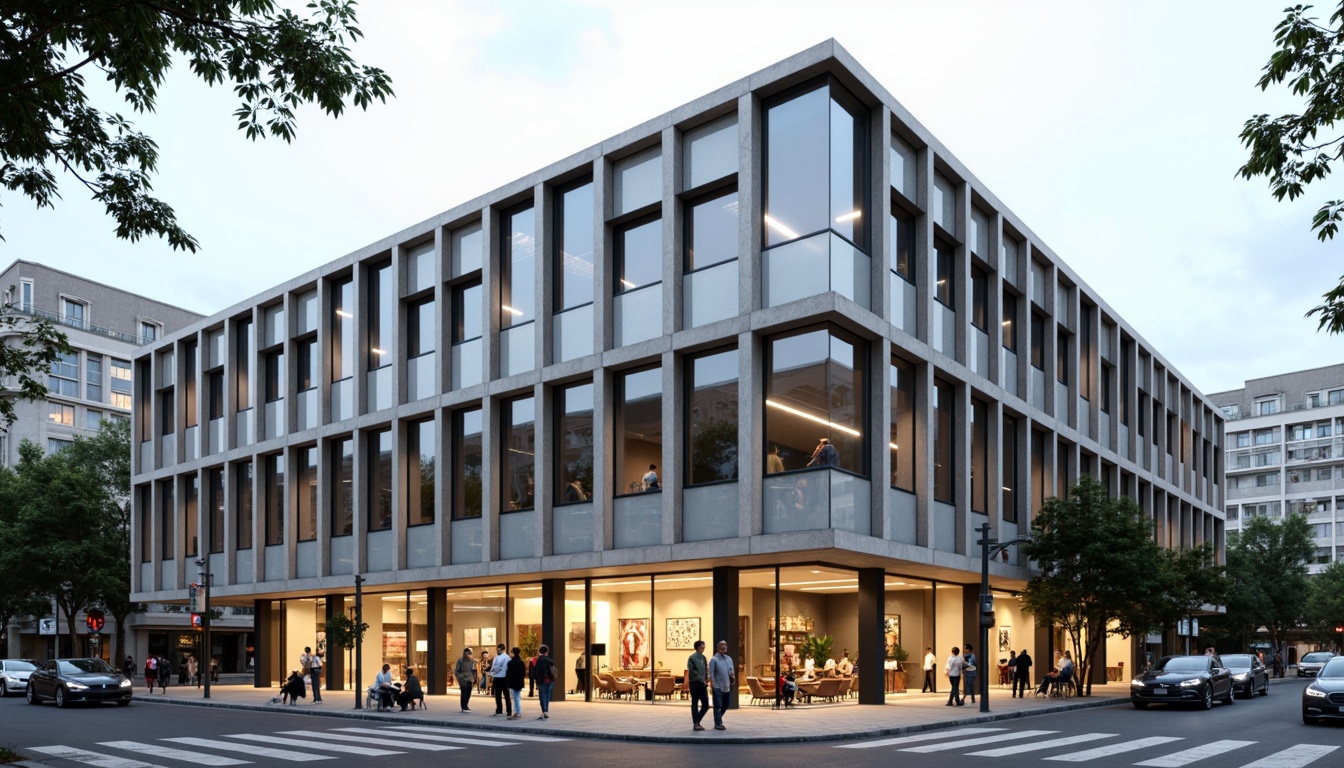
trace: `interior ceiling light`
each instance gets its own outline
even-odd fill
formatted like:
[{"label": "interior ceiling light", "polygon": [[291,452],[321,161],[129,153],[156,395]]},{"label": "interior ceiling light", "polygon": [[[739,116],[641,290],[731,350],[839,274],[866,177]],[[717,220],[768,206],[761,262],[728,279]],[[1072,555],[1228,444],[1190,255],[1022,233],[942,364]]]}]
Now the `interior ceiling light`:
[{"label": "interior ceiling light", "polygon": [[501,308],[505,311],[515,316],[520,316],[524,315],[524,312],[515,309],[507,305],[501,305]]},{"label": "interior ceiling light", "polygon": [[345,318],[352,318],[353,315],[339,308],[335,311],[337,316]]},{"label": "interior ceiling light", "polygon": [[628,289],[633,289],[638,287],[636,284],[623,278],[622,277],[620,281],[624,287]]},{"label": "interior ceiling light", "polygon": [[387,354],[387,351],[377,348],[371,348],[371,352],[378,355],[383,355]]},{"label": "interior ceiling light", "polygon": [[838,424],[794,408],[790,407],[767,398],[766,404],[777,409],[787,412],[851,435],[857,437],[861,436],[860,432],[849,427]]},{"label": "interior ceiling light", "polygon": [[774,230],[785,237],[790,239],[794,239],[800,237],[797,233],[773,219],[768,215],[764,215],[764,222],[766,226]]},{"label": "interior ceiling light", "polygon": [[853,220],[861,217],[861,211],[855,210],[837,217],[836,216],[835,222],[840,223]]}]

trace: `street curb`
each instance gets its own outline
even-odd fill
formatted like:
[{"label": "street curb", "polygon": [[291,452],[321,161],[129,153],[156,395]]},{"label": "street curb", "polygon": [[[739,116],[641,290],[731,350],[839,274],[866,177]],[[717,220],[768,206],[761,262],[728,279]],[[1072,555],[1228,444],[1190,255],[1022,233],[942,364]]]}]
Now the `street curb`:
[{"label": "street curb", "polygon": [[[705,731],[703,736],[684,736],[657,734],[631,734],[565,730],[529,726],[519,734],[554,736],[571,739],[583,738],[635,742],[687,744],[775,744],[844,741],[919,733],[947,728],[1007,720],[1129,703],[1128,697],[1099,699],[1073,699],[1037,709],[959,717],[951,720],[858,731],[812,735],[746,737],[726,735],[710,730]],[[136,699],[137,702],[247,711],[278,711],[287,714],[380,722],[389,722],[482,731],[506,739],[510,731],[485,723],[427,720],[413,716],[372,713],[362,710],[316,710],[310,705],[301,710],[285,706],[237,704],[161,698],[157,699]]]}]

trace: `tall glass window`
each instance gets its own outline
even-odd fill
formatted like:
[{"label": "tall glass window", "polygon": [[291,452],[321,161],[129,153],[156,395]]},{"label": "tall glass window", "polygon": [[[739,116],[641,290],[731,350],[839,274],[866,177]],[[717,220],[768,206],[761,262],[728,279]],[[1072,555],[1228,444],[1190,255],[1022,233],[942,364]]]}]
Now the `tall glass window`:
[{"label": "tall glass window", "polygon": [[160,514],[161,526],[161,548],[163,561],[175,559],[176,523],[176,515],[175,496],[173,484],[170,480],[161,484],[160,488],[161,502]]},{"label": "tall glass window", "polygon": [[264,380],[263,385],[264,401],[268,403],[275,402],[284,398],[285,390],[285,371],[284,354],[281,349],[264,355]]},{"label": "tall glass window", "polygon": [[987,331],[988,325],[988,285],[989,281],[988,274],[982,269],[978,267],[971,267],[972,307],[971,322],[977,328],[983,331]]},{"label": "tall glass window", "polygon": [[935,380],[934,389],[934,500],[955,504],[954,425],[954,415],[955,411],[954,390],[951,385],[940,380]]},{"label": "tall glass window", "polygon": [[1016,522],[1018,518],[1019,437],[1018,432],[1018,420],[1014,417],[1006,415],[1002,418],[1001,447],[1001,482],[1002,486],[1001,513],[1005,521]]},{"label": "tall glass window", "polygon": [[502,412],[504,421],[501,462],[501,497],[504,511],[532,510],[535,505],[534,487],[535,469],[535,397],[527,396],[503,402]]},{"label": "tall glass window", "polygon": [[891,452],[891,487],[914,492],[915,460],[914,424],[915,420],[915,366],[902,360],[893,360],[889,369],[889,394],[891,402],[891,420],[889,448]]},{"label": "tall glass window", "polygon": [[481,281],[477,280],[455,286],[453,341],[455,344],[473,340],[482,337],[482,301],[483,297]]},{"label": "tall glass window", "polygon": [[407,452],[408,526],[432,524],[435,520],[435,467],[437,456],[437,449],[435,423],[432,418],[408,425],[408,448]]},{"label": "tall glass window", "polygon": [[222,469],[212,469],[207,471],[208,504],[207,543],[209,553],[222,553],[224,549],[224,518],[225,514],[224,499],[224,473]]},{"label": "tall glass window", "polygon": [[650,368],[620,375],[616,420],[615,493],[619,495],[661,490],[665,468],[660,468],[663,430],[662,415],[662,368]]},{"label": "tall glass window", "polygon": [[914,284],[915,280],[913,271],[915,243],[915,217],[901,210],[893,207],[889,223],[889,232],[890,270],[904,281]]},{"label": "tall glass window", "polygon": [[662,279],[662,220],[656,218],[628,225],[618,230],[616,236],[617,273],[616,292],[621,293],[660,283]]},{"label": "tall glass window", "polygon": [[131,401],[133,392],[132,375],[132,369],[129,361],[112,359],[110,363],[110,383],[111,397],[110,402],[112,406],[130,410],[132,405]]},{"label": "tall glass window", "polygon": [[285,487],[285,465],[283,453],[263,457],[266,513],[265,524],[266,545],[278,545],[284,543]]},{"label": "tall glass window", "polygon": [[393,279],[391,262],[384,262],[369,269],[367,273],[368,311],[368,369],[374,370],[390,364],[394,358],[393,349],[395,330],[393,319],[394,306]]},{"label": "tall glass window", "polygon": [[559,312],[592,303],[594,294],[594,193],[591,181],[585,181],[557,193],[554,240],[555,311]]},{"label": "tall glass window", "polygon": [[335,537],[352,535],[354,528],[354,491],[353,486],[354,474],[354,440],[349,437],[332,441],[331,446],[331,498],[331,535]]},{"label": "tall glass window", "polygon": [[564,388],[558,392],[558,404],[555,455],[558,461],[556,482],[555,503],[559,504],[585,501],[591,499],[593,488],[594,439],[594,387],[590,382]]},{"label": "tall glass window", "polygon": [[253,462],[245,461],[234,466],[235,494],[235,531],[238,550],[250,550],[253,545]]},{"label": "tall glass window", "polygon": [[355,303],[353,280],[349,276],[335,281],[332,285],[331,351],[332,357],[332,382],[341,381],[354,375]]},{"label": "tall glass window", "polygon": [[[136,489],[138,501],[138,515],[140,555],[140,562],[145,563],[153,561],[153,503],[151,485],[144,485]],[[25,288],[29,285],[25,283]]]},{"label": "tall glass window", "polygon": [[368,436],[369,481],[368,492],[368,503],[369,507],[368,530],[373,531],[387,530],[391,528],[393,512],[393,481],[392,462],[393,440],[391,428],[371,431]]},{"label": "tall glass window", "polygon": [[686,485],[694,485],[736,479],[738,475],[738,408],[739,404],[738,381],[738,350],[732,349],[698,356],[690,360],[689,404],[686,410],[687,426],[687,470]]},{"label": "tall glass window", "polygon": [[78,367],[78,352],[56,352],[56,358],[51,365],[48,381],[48,392],[52,394],[77,398],[79,394]]},{"label": "tall glass window", "polygon": [[453,496],[452,515],[454,519],[481,518],[482,511],[483,420],[481,409],[477,408],[453,413]]},{"label": "tall glass window", "polygon": [[988,484],[988,405],[983,401],[972,397],[971,404],[971,507],[973,512],[987,514]]},{"label": "tall glass window", "polygon": [[1040,370],[1044,370],[1045,340],[1045,318],[1038,313],[1033,311],[1031,315],[1031,365]]},{"label": "tall glass window", "polygon": [[767,468],[776,462],[769,456],[777,455],[783,470],[830,466],[865,475],[866,448],[862,430],[865,424],[864,363],[866,352],[862,341],[836,329],[814,328],[770,340],[768,349],[765,421]]},{"label": "tall glass window", "polygon": [[298,541],[306,541],[315,540],[317,536],[317,508],[318,449],[314,447],[304,447],[297,450],[298,473],[298,495],[297,528]]},{"label": "tall glass window", "polygon": [[435,301],[432,297],[410,303],[407,308],[407,342],[408,346],[407,357],[411,359],[436,351]]},{"label": "tall glass window", "polygon": [[91,353],[86,353],[86,399],[96,402],[103,402],[103,356]]},{"label": "tall glass window", "polygon": [[252,408],[252,384],[254,377],[255,358],[253,344],[252,320],[237,321],[235,332],[235,394],[237,411],[243,411]]},{"label": "tall glass window", "polygon": [[685,134],[683,160],[683,181],[686,189],[693,189],[702,185],[737,172],[738,168],[738,134],[736,116],[730,115],[689,131]]},{"label": "tall glass window", "polygon": [[197,476],[193,475],[186,478],[184,482],[185,488],[184,528],[187,557],[196,557],[199,553],[199,534],[198,530],[199,520],[198,514],[199,498],[199,484]]},{"label": "tall glass window", "polygon": [[686,250],[685,272],[691,272],[738,258],[738,193],[735,189],[687,204],[685,244]]},{"label": "tall glass window", "polygon": [[480,270],[482,266],[484,245],[484,237],[480,223],[474,223],[455,230],[451,236],[451,273],[454,278],[461,277]]},{"label": "tall glass window", "polygon": [[1002,322],[1002,342],[1005,349],[1014,352],[1018,350],[1017,305],[1017,296],[1005,290],[1001,298]]},{"label": "tall glass window", "polygon": [[935,269],[935,279],[934,298],[939,302],[950,309],[955,310],[954,300],[955,292],[955,273],[954,264],[955,256],[953,248],[942,240],[935,240],[934,247]]},{"label": "tall glass window", "polygon": [[1056,373],[1058,382],[1062,384],[1068,383],[1070,365],[1069,348],[1070,336],[1061,325],[1057,331],[1056,356]]},{"label": "tall glass window", "polygon": [[294,347],[297,357],[297,366],[298,384],[297,391],[302,392],[315,389],[318,385],[317,375],[320,367],[316,337],[294,342]]},{"label": "tall glass window", "polygon": [[502,287],[503,292],[500,322],[501,328],[507,328],[531,322],[535,316],[535,211],[530,207],[506,215],[507,239],[504,244]]}]

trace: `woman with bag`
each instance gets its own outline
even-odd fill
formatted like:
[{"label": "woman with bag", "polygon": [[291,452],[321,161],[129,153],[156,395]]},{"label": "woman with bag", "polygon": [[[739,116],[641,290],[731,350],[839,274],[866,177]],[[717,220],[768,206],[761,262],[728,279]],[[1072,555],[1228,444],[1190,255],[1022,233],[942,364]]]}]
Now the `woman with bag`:
[{"label": "woman with bag", "polygon": [[472,656],[473,650],[469,647],[464,649],[462,657],[455,663],[454,676],[460,692],[461,713],[470,713],[469,701],[478,679],[478,668]]},{"label": "woman with bag", "polygon": [[549,656],[549,646],[541,645],[534,663],[532,674],[537,685],[541,714],[538,719],[549,719],[549,704],[552,698],[554,683],[558,677],[557,670],[553,661]]}]

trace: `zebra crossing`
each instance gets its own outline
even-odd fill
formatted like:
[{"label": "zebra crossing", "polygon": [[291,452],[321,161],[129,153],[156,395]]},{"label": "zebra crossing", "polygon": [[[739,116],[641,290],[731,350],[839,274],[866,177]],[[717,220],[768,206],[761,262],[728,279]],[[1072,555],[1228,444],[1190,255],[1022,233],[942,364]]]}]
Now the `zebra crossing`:
[{"label": "zebra crossing", "polygon": [[525,742],[561,742],[570,740],[562,737],[408,725],[381,727],[353,726],[314,730],[286,730],[269,733],[232,733],[209,738],[186,736],[144,740],[121,740],[97,742],[98,751],[65,745],[25,747],[24,751],[67,760],[96,768],[180,768],[181,763],[208,768],[227,768],[255,763],[257,759],[301,763],[335,760],[345,757],[380,757],[420,752],[441,752],[484,747],[490,748],[516,746]]},{"label": "zebra crossing", "polygon": [[[1237,750],[1252,760],[1239,768],[1303,768],[1340,749],[1337,745],[1299,744],[1265,755],[1266,750],[1256,750],[1257,741],[1223,739],[1190,746],[1191,740],[1183,737],[1156,736],[1099,743],[1119,738],[1119,734],[1095,732],[1064,735],[1052,730],[1012,730],[1001,727],[969,727],[945,731],[924,733],[836,745],[836,749],[867,749],[890,748],[898,752],[925,754],[937,752],[957,752],[968,757],[998,758],[1028,756],[1032,753],[1059,752],[1051,755],[1039,755],[1040,760],[1067,763],[1088,763],[1130,753],[1139,760],[1132,765],[1150,768],[1181,768]],[[1094,745],[1075,751],[1060,751],[1090,743]],[[1175,751],[1152,754],[1164,748],[1171,749],[1185,746]]]}]

